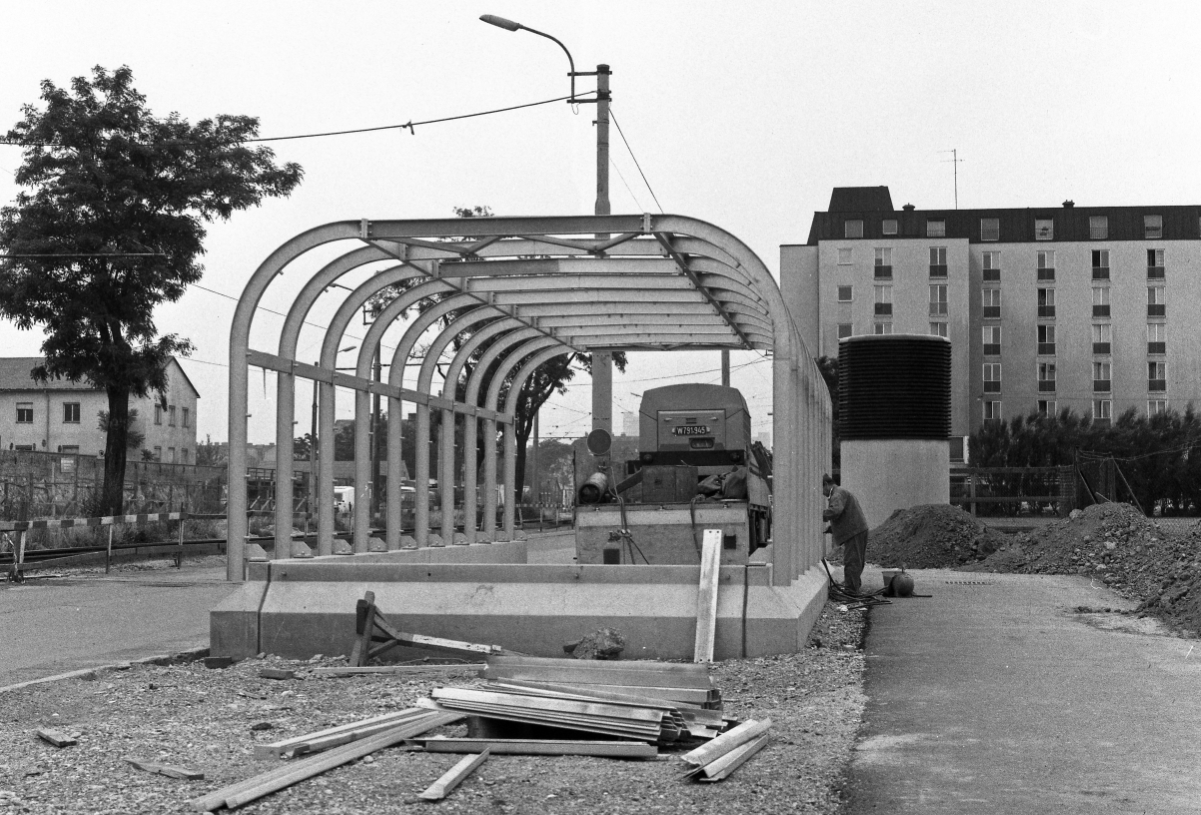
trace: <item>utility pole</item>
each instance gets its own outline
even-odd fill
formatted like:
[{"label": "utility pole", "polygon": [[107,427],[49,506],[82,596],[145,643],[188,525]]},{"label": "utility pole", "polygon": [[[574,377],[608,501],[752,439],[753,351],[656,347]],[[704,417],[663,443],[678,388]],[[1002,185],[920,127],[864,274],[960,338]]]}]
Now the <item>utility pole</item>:
[{"label": "utility pole", "polygon": [[[606,64],[598,64],[596,72],[597,80],[597,117],[595,123],[597,132],[596,167],[596,184],[597,192],[594,215],[610,215],[609,186],[609,141],[610,67]],[[592,374],[593,387],[592,422],[593,429],[603,429],[612,435],[612,354],[607,352],[593,353]]]},{"label": "utility pole", "polygon": [[957,178],[957,169],[958,163],[961,163],[957,156],[957,149],[951,149],[949,150],[940,151],[942,154],[951,153],[952,155],[951,163],[953,163],[954,173],[954,203],[955,209],[958,209]]}]

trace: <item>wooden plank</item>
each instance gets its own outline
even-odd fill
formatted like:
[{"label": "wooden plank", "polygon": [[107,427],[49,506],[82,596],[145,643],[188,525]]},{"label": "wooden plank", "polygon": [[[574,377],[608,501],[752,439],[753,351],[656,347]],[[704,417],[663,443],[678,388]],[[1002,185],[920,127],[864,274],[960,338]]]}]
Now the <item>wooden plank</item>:
[{"label": "wooden plank", "polygon": [[490,754],[490,748],[486,748],[477,755],[467,755],[423,792],[419,794],[420,798],[432,801],[440,800],[444,798],[479,766],[486,761]]},{"label": "wooden plank", "polygon": [[357,667],[364,665],[368,657],[371,638],[374,631],[376,609],[374,603],[374,592],[367,591],[363,599],[356,601],[356,638],[349,656],[348,665]]},{"label": "wooden plank", "polygon": [[354,676],[380,674],[384,675],[395,674],[414,674],[431,673],[443,671],[482,671],[485,667],[485,663],[460,663],[458,664],[441,664],[403,665],[328,667],[311,669],[311,673],[318,676]]},{"label": "wooden plank", "polygon": [[697,618],[694,648],[694,663],[709,663],[713,662],[718,592],[718,584],[722,537],[722,529],[705,529],[703,535],[700,576],[697,603]]},{"label": "wooden plank", "polygon": [[67,734],[55,729],[47,728],[43,728],[36,731],[38,737],[56,747],[61,748],[78,744],[76,739]]},{"label": "wooden plank", "polygon": [[654,745],[639,741],[543,740],[531,739],[479,739],[433,738],[420,741],[427,752],[464,753],[476,753],[489,746],[493,754],[532,755],[579,755],[630,758],[655,758],[659,753]]},{"label": "wooden plank", "polygon": [[695,768],[707,766],[720,757],[764,733],[770,728],[772,723],[770,719],[758,721],[750,719],[704,745],[693,750],[681,757],[684,762]]},{"label": "wooden plank", "polygon": [[403,723],[415,718],[429,715],[429,710],[415,707],[345,724],[267,744],[255,744],[254,749],[254,756],[259,759],[272,758],[282,755],[298,746],[328,737],[347,733],[377,725],[394,725]]},{"label": "wooden plank", "polygon": [[125,758],[126,762],[138,769],[153,773],[175,778],[189,780],[204,780],[204,773],[202,772],[181,767],[131,758]]},{"label": "wooden plank", "polygon": [[224,807],[235,808],[313,776],[441,726],[459,721],[463,715],[452,712],[444,712],[402,724],[369,738],[293,763],[286,764],[276,769],[223,788],[189,802],[198,811],[210,811]]},{"label": "wooden plank", "polygon": [[766,745],[770,738],[770,733],[764,733],[754,739],[740,746],[720,757],[710,764],[703,767],[697,780],[704,782],[716,782],[726,778]]}]

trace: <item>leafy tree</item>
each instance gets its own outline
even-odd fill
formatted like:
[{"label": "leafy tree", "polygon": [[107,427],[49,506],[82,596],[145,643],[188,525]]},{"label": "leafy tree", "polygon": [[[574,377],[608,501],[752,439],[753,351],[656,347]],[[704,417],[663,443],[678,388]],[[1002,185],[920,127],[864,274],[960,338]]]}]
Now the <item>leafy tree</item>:
[{"label": "leafy tree", "polygon": [[830,395],[832,406],[832,467],[836,469],[840,468],[840,434],[839,430],[840,410],[839,381],[839,357],[831,357],[822,355],[815,360]]},{"label": "leafy tree", "polygon": [[0,314],[24,329],[44,326],[43,363],[32,371],[34,379],[88,380],[107,393],[109,415],[101,512],[121,514],[128,433],[131,428],[129,398],[166,392],[166,364],[173,355],[188,355],[193,343],[174,334],[159,335],[153,316],[156,305],[178,300],[188,285],[201,280],[204,224],[258,204],[266,197],[286,196],[299,184],[303,170],[293,162],[277,167],[270,149],[245,145],[258,134],[258,119],[224,114],[192,125],[175,113],[159,119],[147,108],[145,97],[134,89],[132,71],[126,66],[111,72],[97,65],[90,78],[77,76],[66,90],[45,79],[40,86],[44,107],[24,105],[22,118],[6,136],[23,147],[23,161],[14,178],[22,190],[0,213],[0,246],[11,258],[0,262]]},{"label": "leafy tree", "polygon": [[[144,446],[145,439],[144,433],[135,427],[138,416],[138,411],[134,409],[128,411],[126,442],[128,450],[136,451]],[[107,434],[109,430],[109,413],[105,411],[98,411],[98,429]]]},{"label": "leafy tree", "polygon": [[224,466],[227,462],[227,456],[224,448],[221,444],[212,442],[210,436],[206,434],[205,441],[197,444],[195,463],[199,466]]}]

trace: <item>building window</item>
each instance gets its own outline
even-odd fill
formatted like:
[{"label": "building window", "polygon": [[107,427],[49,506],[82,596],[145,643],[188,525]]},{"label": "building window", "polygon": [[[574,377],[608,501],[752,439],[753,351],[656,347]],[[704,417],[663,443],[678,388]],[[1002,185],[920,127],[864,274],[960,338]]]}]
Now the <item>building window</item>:
[{"label": "building window", "polygon": [[1037,317],[1056,317],[1055,288],[1037,288]]},{"label": "building window", "polygon": [[980,240],[985,241],[999,241],[1001,238],[1001,220],[998,218],[980,218]]},{"label": "building window", "polygon": [[1148,390],[1152,392],[1159,392],[1166,391],[1166,362],[1161,360],[1148,362]]},{"label": "building window", "polygon": [[852,265],[852,248],[838,248],[838,256],[837,263],[841,266]]},{"label": "building window", "polygon": [[1165,316],[1166,312],[1166,289],[1162,286],[1152,286],[1148,288],[1148,316]]},{"label": "building window", "polygon": [[983,403],[983,420],[986,422],[998,422],[1002,420],[1002,402],[999,400],[985,400]]},{"label": "building window", "polygon": [[882,234],[887,236],[892,235],[897,235],[898,231],[898,222],[894,219],[885,219],[882,223]]},{"label": "building window", "polygon": [[1054,281],[1055,277],[1055,250],[1041,250],[1037,252],[1037,280],[1042,281]]},{"label": "building window", "polygon": [[983,355],[990,356],[1000,355],[1001,351],[1001,341],[1002,327],[999,325],[985,325],[982,329],[982,333]]},{"label": "building window", "polygon": [[1056,364],[1053,362],[1039,362],[1037,365],[1037,379],[1039,392],[1054,392],[1056,388]]},{"label": "building window", "polygon": [[1040,416],[1052,416],[1056,413],[1057,407],[1056,400],[1044,399],[1037,400],[1037,411]]},{"label": "building window", "polygon": [[875,314],[881,316],[892,314],[892,285],[875,285],[874,290],[875,301],[874,310]]},{"label": "building window", "polygon": [[948,324],[943,321],[933,321],[929,323],[929,331],[930,335],[937,336],[945,338],[948,337]]},{"label": "building window", "polygon": [[840,323],[837,327],[837,336],[839,340],[853,336],[853,325],[850,323]]},{"label": "building window", "polygon": [[162,450],[161,446],[155,446],[153,449],[154,456],[154,460],[160,462],[162,461]]},{"label": "building window", "polygon": [[930,315],[935,316],[942,316],[948,314],[948,288],[947,284],[930,284]]},{"label": "building window", "polygon": [[844,222],[844,237],[849,239],[854,238],[863,238],[863,220],[848,220]]},{"label": "building window", "polygon": [[1092,402],[1093,409],[1092,417],[1095,423],[1100,424],[1108,425],[1111,419],[1112,409],[1112,401],[1108,399],[1099,399]]},{"label": "building window", "polygon": [[189,450],[185,448],[180,448],[180,462],[184,464],[189,464]]},{"label": "building window", "polygon": [[837,286],[837,296],[838,302],[852,302],[852,286],[846,285],[848,286]]},{"label": "building window", "polygon": [[76,402],[68,402],[63,404],[64,411],[63,418],[64,423],[76,424],[80,423],[80,403]]},{"label": "building window", "polygon": [[1035,219],[1035,240],[1040,241],[1049,241],[1054,239],[1054,223],[1052,219]]},{"label": "building window", "polygon": [[984,282],[996,282],[1000,280],[1000,251],[985,251],[982,256],[982,278]]},{"label": "building window", "polygon": [[169,463],[176,464],[176,449],[173,447],[168,447],[168,453]]},{"label": "building window", "polygon": [[1001,317],[1001,290],[997,288],[987,288],[982,290],[982,317],[995,319]]},{"label": "building window", "polygon": [[1147,249],[1148,265],[1147,275],[1148,279],[1163,279],[1165,275],[1165,262],[1163,249]]},{"label": "building window", "polygon": [[1111,354],[1112,339],[1112,326],[1108,323],[1096,323],[1091,325],[1092,333],[1092,341],[1093,345],[1092,350],[1094,354],[1107,355]]},{"label": "building window", "polygon": [[162,425],[163,408],[160,404],[156,403],[155,405],[154,422],[155,425]]},{"label": "building window", "polygon": [[929,248],[930,258],[929,273],[931,277],[947,277],[947,251],[945,246],[933,246]]},{"label": "building window", "polygon": [[33,402],[18,402],[16,405],[16,422],[20,424],[29,423],[33,422]]},{"label": "building window", "polygon": [[1148,400],[1147,409],[1148,416],[1163,415],[1167,410],[1167,401],[1162,399]]},{"label": "building window", "polygon": [[186,407],[181,408],[182,413],[181,420],[181,426],[184,428],[190,428],[190,409]]},{"label": "building window", "polygon": [[876,248],[874,262],[874,274],[876,278],[892,278],[892,252],[891,248]]},{"label": "building window", "polygon": [[1110,317],[1110,294],[1108,286],[1096,286],[1092,288],[1092,315],[1095,317]]},{"label": "building window", "polygon": [[1103,240],[1108,238],[1108,221],[1107,216],[1090,216],[1089,220],[1090,228],[1090,239],[1097,240]]},{"label": "building window", "polygon": [[1148,354],[1162,354],[1166,353],[1166,325],[1163,323],[1153,322],[1147,324],[1147,337],[1148,345],[1147,350]]},{"label": "building window", "polygon": [[879,335],[890,335],[893,333],[891,321],[884,321],[874,323],[874,334]]},{"label": "building window", "polygon": [[1144,218],[1144,235],[1145,239],[1162,239],[1162,215],[1146,215]]},{"label": "building window", "polygon": [[1109,279],[1110,275],[1109,266],[1109,250],[1093,250],[1091,254],[1092,258],[1092,279],[1096,280]]},{"label": "building window", "polygon": [[926,221],[926,233],[927,237],[945,237],[946,233],[946,222],[942,219],[934,219]]},{"label": "building window", "polygon": [[986,393],[999,393],[1001,390],[1001,363],[997,362],[983,363],[983,391]]},{"label": "building window", "polygon": [[176,407],[172,405],[168,407],[168,425],[172,427],[176,427]]},{"label": "building window", "polygon": [[1037,339],[1037,353],[1040,355],[1054,355],[1056,352],[1056,326],[1052,324],[1041,324],[1036,327]]},{"label": "building window", "polygon": [[1112,387],[1111,373],[1112,367],[1110,362],[1106,361],[1094,361],[1092,366],[1093,370],[1093,391],[1096,393],[1106,393],[1111,391]]}]

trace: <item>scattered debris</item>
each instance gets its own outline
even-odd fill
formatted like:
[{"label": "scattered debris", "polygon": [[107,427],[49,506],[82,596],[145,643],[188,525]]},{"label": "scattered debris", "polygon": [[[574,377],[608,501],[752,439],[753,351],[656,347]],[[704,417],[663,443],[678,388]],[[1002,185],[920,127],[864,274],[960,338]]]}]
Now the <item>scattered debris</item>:
[{"label": "scattered debris", "polygon": [[205,776],[203,772],[176,766],[130,758],[125,758],[126,762],[141,770],[174,778],[188,780],[203,780]]},{"label": "scattered debris", "polygon": [[490,756],[490,748],[486,748],[477,755],[466,756],[429,787],[419,795],[420,798],[431,801],[436,801],[444,798]]},{"label": "scattered debris", "polygon": [[260,678],[279,680],[288,680],[295,679],[296,675],[294,671],[274,668],[264,668],[259,671]]},{"label": "scattered debris", "polygon": [[654,745],[639,741],[608,741],[553,739],[480,739],[436,737],[415,741],[427,752],[462,753],[477,753],[488,747],[493,754],[524,755],[558,755],[591,756],[636,759],[652,759],[658,757],[658,750]]},{"label": "scattered debris", "polygon": [[677,703],[681,702],[713,709],[721,709],[721,694],[712,684],[708,665],[649,661],[586,661],[501,655],[487,658],[483,677],[490,680],[523,680],[529,682],[558,683],[570,684],[582,691],[594,690],[652,697]]},{"label": "scattered debris", "polygon": [[235,664],[236,660],[231,657],[210,657],[203,658],[203,663],[207,669],[225,669]]},{"label": "scattered debris", "polygon": [[61,748],[75,745],[79,742],[72,736],[55,729],[47,728],[43,728],[36,731],[36,735],[43,740],[56,747]]},{"label": "scattered debris", "polygon": [[711,781],[722,780],[766,744],[768,737],[767,732],[771,725],[770,718],[760,721],[748,720],[683,756],[682,760],[690,767],[683,775]]},{"label": "scattered debris", "polygon": [[625,647],[625,639],[619,631],[609,628],[601,628],[578,640],[564,645],[563,650],[574,658],[584,660],[617,660]]},{"label": "scattered debris", "polygon": [[430,711],[422,708],[411,708],[397,712],[390,713],[291,738],[268,744],[255,744],[254,758],[265,759],[283,756],[291,757],[325,750],[362,739],[397,726],[424,720],[430,717]]},{"label": "scattered debris", "polygon": [[484,669],[485,663],[460,663],[456,664],[430,664],[332,667],[311,669],[314,676],[356,676],[382,674],[407,674],[440,673],[457,670],[478,672]]},{"label": "scattered debris", "polygon": [[349,660],[349,667],[363,667],[371,660],[396,647],[403,646],[429,649],[478,658],[484,655],[506,653],[498,646],[462,642],[397,631],[388,621],[384,614],[376,607],[374,593],[369,591],[356,604],[356,637]]}]

